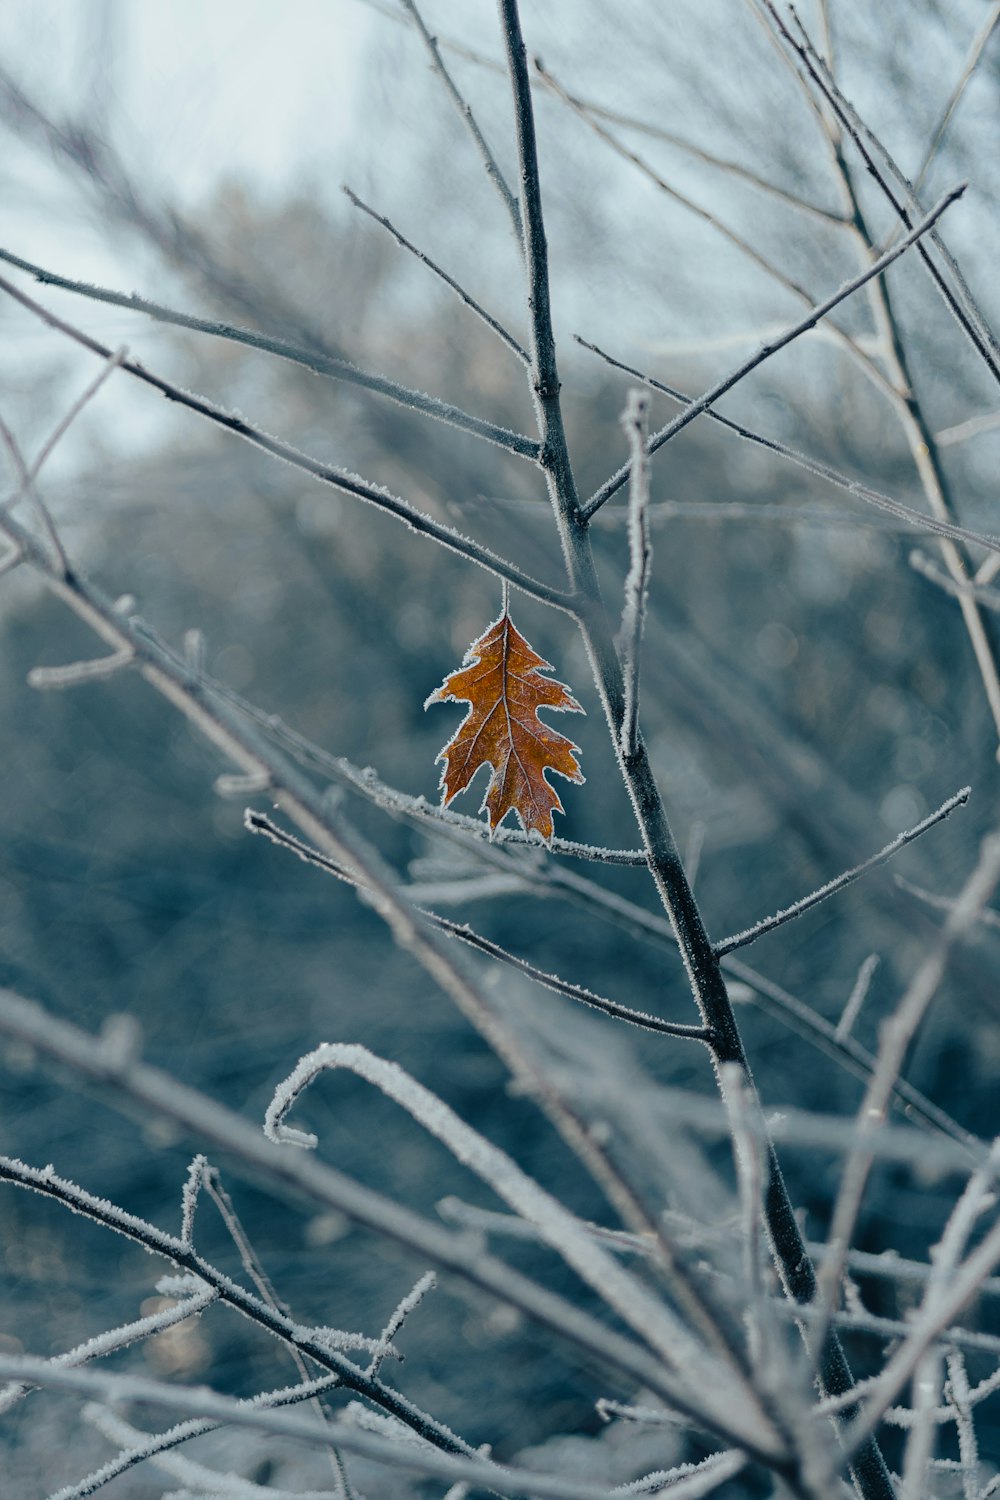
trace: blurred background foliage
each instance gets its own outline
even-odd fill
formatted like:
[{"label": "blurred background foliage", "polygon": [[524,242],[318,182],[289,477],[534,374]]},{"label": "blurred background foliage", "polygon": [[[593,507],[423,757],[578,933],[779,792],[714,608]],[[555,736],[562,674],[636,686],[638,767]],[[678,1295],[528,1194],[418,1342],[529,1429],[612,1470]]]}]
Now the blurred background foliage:
[{"label": "blurred background foliage", "polygon": [[[749,961],[834,1022],[867,954],[881,959],[856,1035],[869,1046],[941,919],[894,877],[949,895],[963,880],[997,804],[996,735],[956,603],[909,566],[920,536],[701,420],[654,462],[655,560],[643,671],[642,717],[680,843],[698,862],[697,888],[712,935],[736,931],[868,855],[968,782],[971,804],[883,870],[756,946]],[[64,694],[29,691],[27,670],[92,654],[85,632],[20,572],[0,584],[0,980],[92,1029],[122,1012],[140,1020],[147,1057],[255,1120],[298,1056],[321,1040],[355,1040],[398,1061],[586,1214],[605,1212],[533,1109],[507,1094],[502,1069],[353,893],[242,831],[242,805],[213,795],[218,759],[140,682],[125,676]],[[379,515],[154,400],[116,376],[57,462],[47,491],[74,555],[108,592],[135,594],[141,613],[171,640],[201,628],[211,673],[304,734],[409,793],[436,796],[435,756],[460,712],[421,704],[498,611],[495,580]],[[532,416],[517,362],[386,235],[305,172],[268,186],[227,171],[228,138],[210,142],[217,177],[170,221],[171,131],[192,131],[182,103],[145,156],[120,101],[158,62],[132,61],[83,99],[20,45],[0,76],[0,115],[12,212],[4,246],[72,276],[111,246],[102,278],[192,311],[335,347],[357,361],[526,432]],[[624,459],[619,417],[631,383],[569,342],[575,331],[687,391],[701,390],[798,306],[714,232],[613,154],[543,89],[538,104],[571,449],[586,493]],[[240,348],[43,291],[40,299],[163,372],[318,456],[358,471],[556,581],[559,551],[537,474],[515,458],[358,390]],[[527,33],[566,88],[692,140],[829,209],[838,206],[815,122],[748,10],[729,1],[625,8],[525,5]],[[522,287],[499,211],[411,33],[378,11],[363,50],[367,81],[349,139],[350,180],[522,334]],[[507,1435],[507,1452],[561,1433],[594,1433],[594,1377],[507,1314],[447,1286],[406,1327],[403,1387],[475,1443]],[[49,1205],[7,1190],[2,1214],[0,1347],[49,1354],[135,1314],[154,1293],[148,1259]],[[0,1146],[174,1229],[190,1143],[133,1121],[9,1047],[2,1056]],[[832,0],[840,81],[910,170],[920,159],[985,6],[902,0],[880,8]],[[832,341],[812,337],[761,370],[723,409],[920,508],[919,486],[894,416]],[[271,1276],[299,1318],[375,1333],[420,1266],[342,1222],[286,1209],[232,1180],[237,1206]],[[562,900],[517,893],[447,907],[511,949],[628,1004],[687,1021],[691,1007],[677,958]],[[1000,1036],[996,934],[987,930],[958,954],[911,1061],[909,1078],[969,1130],[994,1135]],[[340,1078],[314,1089],[302,1110],[339,1166],[424,1210],[449,1192],[490,1205],[438,1147],[362,1084]],[[855,268],[843,233],[642,132],[615,127],[676,188],[697,197],[819,297]],[[979,293],[995,295],[997,47],[988,50],[936,157],[927,199],[962,176],[974,185],[944,228]],[[588,709],[575,723],[588,784],[565,789],[561,834],[620,847],[636,840],[580,645],[563,617],[516,598],[516,621]],[[913,260],[889,273],[921,401],[936,432],[991,412],[997,398]],[[0,304],[2,407],[30,454],[94,368],[6,302]],[[739,1011],[764,1104],[852,1110],[859,1082],[748,999]],[[271,1381],[272,1348],[219,1311],[135,1353],[136,1364],[246,1394]],[[549,1018],[579,1067],[610,1046],[635,1075],[712,1093],[706,1057],[670,1039],[611,1037],[612,1026],[500,975],[496,984]],[[953,1184],[899,1168],[875,1173],[859,1244],[925,1256],[953,1199]],[[941,447],[964,524],[995,532],[1000,425]],[[349,811],[400,870],[423,882],[464,874],[450,849],[352,798]],[[3,1420],[14,1458],[50,1485],[68,1472],[45,1423],[71,1420],[69,1404],[39,1395]],[[451,59],[504,163],[511,160],[506,84],[461,53]],[[837,1163],[788,1151],[789,1183],[814,1239],[824,1232]],[[427,7],[433,23],[492,60],[500,55],[489,5]],[[620,497],[595,525],[609,609],[617,611],[626,554]],[[80,37],[110,54],[135,13],[81,5]],[[637,871],[571,867],[653,910],[655,892]],[[884,1282],[862,1283],[866,1306],[891,1316],[906,1311]],[[516,1245],[512,1258],[559,1281],[544,1252]],[[204,1210],[207,1247],[235,1270],[233,1253]],[[301,46],[335,48],[341,10]],[[870,329],[863,297],[844,308],[844,327]],[[106,163],[81,149],[76,124],[107,150]],[[21,185],[46,183],[35,223]],[[158,1493],[140,1470],[119,1493]],[[862,1371],[875,1351],[859,1336],[851,1351]],[[672,409],[654,397],[654,426]]]}]

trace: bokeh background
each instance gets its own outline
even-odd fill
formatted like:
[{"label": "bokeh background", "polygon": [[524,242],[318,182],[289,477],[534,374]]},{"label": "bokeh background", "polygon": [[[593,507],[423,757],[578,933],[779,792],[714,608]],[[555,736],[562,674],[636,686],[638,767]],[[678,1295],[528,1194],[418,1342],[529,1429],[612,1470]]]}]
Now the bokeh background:
[{"label": "bokeh background", "polygon": [[[517,364],[432,276],[339,193],[345,181],[449,269],[523,338],[523,281],[500,208],[414,33],[391,4],[12,4],[0,11],[0,246],[51,270],[340,351],[358,363],[527,432],[532,412]],[[857,862],[968,783],[971,803],[892,864],[754,948],[749,960],[818,1014],[835,1022],[868,955],[880,961],[855,1033],[869,1047],[942,918],[894,877],[948,897],[959,889],[997,812],[997,735],[956,603],[910,565],[935,542],[700,420],[654,462],[655,558],[643,667],[643,724],[712,935],[735,931]],[[92,642],[21,570],[0,581],[0,980],[91,1030],[124,1012],[141,1022],[146,1057],[255,1120],[299,1055],[322,1040],[356,1040],[399,1062],[586,1214],[607,1213],[532,1107],[509,1095],[501,1067],[354,894],[242,830],[242,805],[214,795],[219,759],[141,683],[126,676],[61,694],[32,692],[27,671],[91,654]],[[460,713],[422,703],[499,609],[492,578],[117,376],[107,384],[47,464],[44,489],[73,556],[110,594],[127,594],[169,640],[200,628],[211,673],[323,746],[414,795],[437,796],[436,754]],[[831,215],[841,209],[821,131],[749,8],[724,0],[624,7],[526,3],[528,45],[568,90],[634,122],[607,124],[631,151],[819,299],[859,265],[843,227],[761,190],[752,173]],[[576,333],[684,390],[701,391],[799,309],[793,296],[701,217],[612,151],[550,91],[537,104],[569,439],[586,493],[625,457],[619,418],[631,382],[571,342]],[[512,457],[361,391],[264,356],[45,288],[38,298],[105,341],[320,457],[363,474],[556,581],[559,550],[537,473]],[[402,1386],[470,1439],[556,1463],[597,1433],[598,1376],[509,1315],[449,1284],[407,1326]],[[642,1009],[693,1019],[676,956],[556,896],[486,887],[450,847],[351,798],[349,813],[422,893],[534,962]],[[151,1307],[157,1271],[140,1251],[9,1188],[0,1208],[0,1349],[50,1354]],[[0,1147],[173,1229],[192,1142],[175,1138],[2,1048]],[[844,88],[911,174],[916,171],[988,7],[973,0],[830,1],[836,68]],[[908,445],[892,411],[834,340],[817,332],[754,374],[721,409],[923,509]],[[269,1275],[300,1318],[375,1333],[422,1266],[344,1223],[276,1202],[226,1178]],[[888,276],[913,376],[965,525],[996,532],[997,394],[912,257]],[[910,1062],[910,1079],[968,1130],[994,1135],[1000,1036],[995,933],[986,928],[957,955]],[[338,1165],[423,1211],[449,1193],[491,1207],[489,1195],[372,1091],[341,1077],[317,1088],[303,1111]],[[926,200],[966,177],[972,186],[943,226],[987,312],[995,309],[1000,47],[988,45],[931,167]],[[588,709],[572,726],[589,780],[564,792],[566,836],[620,847],[636,840],[580,645],[564,618],[518,599],[517,622]],[[30,455],[96,371],[94,361],[0,297],[0,410]],[[538,1040],[584,1070],[610,1055],[626,1076],[712,1093],[707,1059],[673,1041],[628,1037],[504,976],[496,982]],[[849,1112],[861,1098],[859,1081],[741,991],[740,1015],[764,1103]],[[118,1362],[242,1394],[275,1383],[276,1352],[248,1326],[218,1312]],[[1,1421],[17,1497],[42,1496],[109,1452],[68,1399],[36,1395]],[[513,164],[509,103],[493,7],[427,3],[426,12],[505,167]],[[924,1257],[954,1197],[955,1181],[896,1167],[876,1172],[861,1228],[861,1247]],[[811,1237],[822,1236],[837,1174],[831,1157],[788,1151],[786,1170]],[[595,526],[609,609],[617,611],[626,556],[620,497]],[[637,871],[571,868],[655,911],[654,891]],[[258,1478],[280,1477],[287,1458],[241,1436],[230,1461],[261,1451]],[[875,1280],[861,1288],[870,1309],[898,1317],[905,1300]],[[169,1482],[137,1470],[108,1494],[159,1495]],[[876,337],[863,296],[837,314],[862,341]],[[504,1253],[562,1285],[547,1256],[523,1244]],[[206,1207],[205,1246],[235,1269],[233,1250]],[[879,235],[892,221],[872,188],[860,186]],[[851,1352],[862,1371],[883,1352],[859,1335]],[[373,1473],[366,1493],[402,1493]]]}]

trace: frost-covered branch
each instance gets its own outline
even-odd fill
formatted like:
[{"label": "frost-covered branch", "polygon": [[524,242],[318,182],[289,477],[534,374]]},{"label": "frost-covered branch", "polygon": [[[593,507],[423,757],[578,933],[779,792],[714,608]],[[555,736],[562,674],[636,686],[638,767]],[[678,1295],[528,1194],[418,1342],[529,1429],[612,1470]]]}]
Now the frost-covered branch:
[{"label": "frost-covered branch", "polygon": [[[76,1368],[154,1336],[192,1317],[196,1318],[219,1297],[219,1290],[196,1277],[184,1278],[162,1278],[156,1289],[163,1295],[176,1298],[172,1305],[133,1322],[108,1330],[53,1358],[52,1363],[64,1368]],[[32,1388],[28,1385],[14,1383],[0,1390],[0,1413],[6,1412]],[[3,1171],[3,1159],[0,1157],[0,1175]]]},{"label": "frost-covered branch", "polygon": [[630,563],[624,586],[624,602],[619,637],[624,683],[624,702],[620,736],[622,755],[628,760],[637,752],[639,688],[642,637],[647,606],[647,595],[652,555],[648,515],[650,496],[647,445],[646,399],[640,392],[631,392],[622,419],[630,450],[630,483],[628,531]]},{"label": "frost-covered branch", "polygon": [[[772,0],[760,0],[777,35],[799,60],[805,74],[859,152],[867,172],[879,187],[906,230],[910,231],[923,211],[908,181],[879,137],[866,125],[838,87],[829,69],[814,47],[799,17],[794,17],[794,31],[786,24]],[[1000,345],[980,309],[957,263],[935,228],[931,226],[929,237],[931,243],[941,256],[956,286],[950,286],[934,261],[926,245],[918,245],[917,253],[951,313],[996,380],[1000,383]]]},{"label": "frost-covered branch", "polygon": [[765,934],[795,919],[877,867],[885,863],[901,850],[931,828],[948,817],[955,809],[966,804],[971,794],[971,787],[965,787],[948,799],[937,809],[911,828],[901,833],[876,854],[830,881],[786,908],[715,945],[715,951],[721,956],[752,943]]},{"label": "frost-covered branch", "polygon": [[414,0],[401,0],[426,48],[433,68],[471,137],[480,156],[487,176],[499,195],[509,217],[517,241],[521,246],[523,229],[520,206],[479,126],[472,108],[459,90],[441,56],[437,37],[429,31]]},{"label": "frost-covered branch", "polygon": [[[453,1433],[335,1349],[331,1330],[314,1331],[300,1326],[280,1310],[249,1293],[183,1241],[57,1175],[51,1167],[35,1168],[9,1157],[0,1157],[0,1181],[32,1191],[59,1203],[170,1262],[205,1285],[219,1303],[228,1306],[329,1372],[339,1385],[364,1396],[429,1441],[450,1450],[471,1451]],[[360,1346],[369,1354],[382,1348],[380,1341],[360,1338]],[[256,1139],[256,1132],[245,1126],[246,1133]],[[343,1342],[350,1344],[352,1336],[348,1335]],[[101,1345],[96,1353],[106,1352]]]},{"label": "frost-covered branch", "polygon": [[401,248],[405,249],[430,270],[456,295],[460,302],[470,310],[526,365],[529,358],[527,352],[509,332],[454,278],[403,234],[389,219],[368,205],[347,185],[342,189],[351,204],[384,228]]}]

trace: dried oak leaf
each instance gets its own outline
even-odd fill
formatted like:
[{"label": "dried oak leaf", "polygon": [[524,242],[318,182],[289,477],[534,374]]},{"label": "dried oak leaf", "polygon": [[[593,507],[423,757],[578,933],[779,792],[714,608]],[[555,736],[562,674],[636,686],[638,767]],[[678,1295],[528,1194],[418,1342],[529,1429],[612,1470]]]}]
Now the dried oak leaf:
[{"label": "dried oak leaf", "polygon": [[512,809],[526,831],[534,829],[548,842],[553,836],[553,810],[564,811],[558,795],[545,777],[551,770],[578,784],[585,780],[577,760],[578,747],[538,718],[537,709],[584,712],[565,686],[541,674],[552,669],[515,628],[506,610],[467,651],[461,669],[451,673],[426,701],[425,708],[434,702],[465,701],[471,705],[465,720],[437,758],[445,763],[441,779],[445,805],[466,788],[482,765],[489,764],[492,772],[484,801],[492,833]]}]

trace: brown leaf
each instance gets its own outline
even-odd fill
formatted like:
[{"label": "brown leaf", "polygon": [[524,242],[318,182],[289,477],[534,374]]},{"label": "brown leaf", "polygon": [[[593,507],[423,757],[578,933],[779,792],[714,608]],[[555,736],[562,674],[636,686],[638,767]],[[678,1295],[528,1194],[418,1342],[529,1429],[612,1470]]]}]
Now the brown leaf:
[{"label": "brown leaf", "polygon": [[509,811],[515,811],[525,831],[536,829],[547,842],[553,835],[553,810],[563,811],[559,797],[545,776],[551,770],[578,784],[585,781],[577,760],[578,747],[538,718],[538,708],[584,712],[564,685],[540,674],[551,669],[514,626],[507,611],[468,649],[461,669],[450,674],[426,702],[466,701],[471,711],[437,758],[445,763],[441,780],[445,805],[467,787],[478,770],[487,763],[492,772],[483,805],[488,811],[491,832],[497,828]]}]

